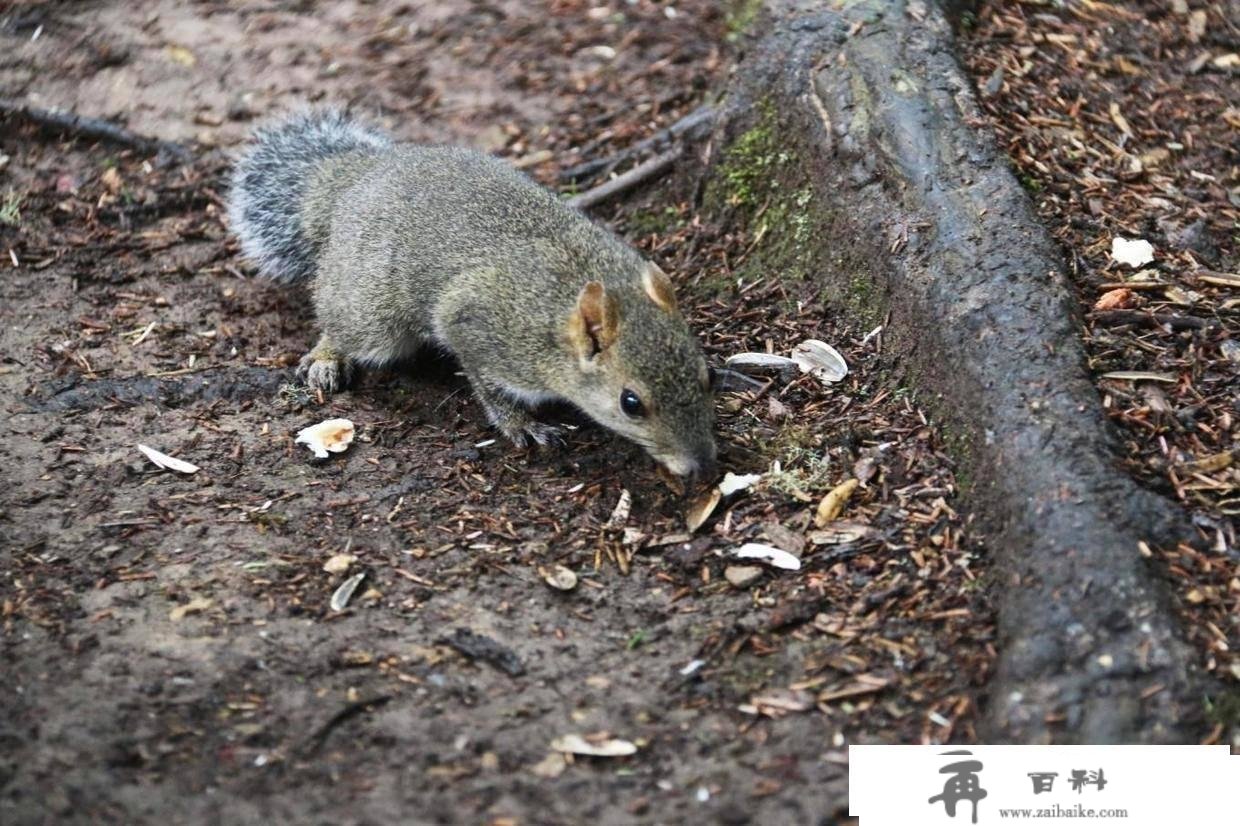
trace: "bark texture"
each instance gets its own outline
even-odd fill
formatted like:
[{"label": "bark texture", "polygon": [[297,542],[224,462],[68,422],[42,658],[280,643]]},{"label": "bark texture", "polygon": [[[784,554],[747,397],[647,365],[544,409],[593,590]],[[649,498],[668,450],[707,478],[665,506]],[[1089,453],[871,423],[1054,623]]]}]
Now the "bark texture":
[{"label": "bark texture", "polygon": [[[1117,465],[1114,439],[1086,367],[1079,322],[1060,255],[984,126],[971,87],[955,60],[951,28],[940,8],[920,0],[858,0],[839,5],[767,0],[755,30],[762,33],[740,63],[714,137],[705,192],[743,179],[734,166],[759,129],[775,133],[795,158],[783,191],[797,191],[799,225],[813,230],[795,243],[797,260],[843,307],[889,319],[887,331],[909,379],[954,435],[968,495],[1000,574],[993,587],[1000,614],[999,664],[988,692],[983,737],[1004,742],[1172,742],[1194,739],[1200,730],[1205,681],[1180,633],[1165,585],[1139,552],[1139,543],[1174,543],[1192,536],[1185,514],[1173,503],[1139,487]],[[792,230],[770,225],[771,244]]]}]

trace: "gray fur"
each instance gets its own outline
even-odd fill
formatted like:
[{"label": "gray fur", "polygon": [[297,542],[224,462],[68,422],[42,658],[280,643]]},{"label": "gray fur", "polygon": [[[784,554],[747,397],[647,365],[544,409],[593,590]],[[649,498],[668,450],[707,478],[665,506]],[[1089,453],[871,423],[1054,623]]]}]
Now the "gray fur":
[{"label": "gray fur", "polygon": [[231,182],[229,221],[247,257],[255,261],[263,275],[279,282],[294,282],[311,278],[314,272],[318,248],[302,229],[300,213],[288,207],[301,202],[312,174],[325,159],[345,153],[368,154],[388,149],[392,142],[382,134],[351,121],[338,111],[326,110],[301,114],[257,131],[254,144],[236,165]]},{"label": "gray fur", "polygon": [[[454,147],[392,146],[381,136],[330,113],[303,117],[259,133],[258,144],[237,169],[232,215],[244,248],[273,279],[292,280],[312,276],[313,299],[323,336],[301,366],[301,374],[316,387],[332,392],[346,383],[352,366],[377,366],[405,357],[427,343],[446,349],[458,359],[489,419],[516,443],[551,441],[558,434],[532,418],[528,407],[548,399],[568,400],[602,424],[635,441],[675,472],[688,473],[710,467],[714,462],[713,408],[700,347],[677,310],[660,307],[642,287],[648,265],[637,252],[504,162],[477,151]],[[579,298],[587,282],[599,282],[617,315],[616,336],[600,351],[583,351],[576,321],[583,317]],[[636,419],[621,412],[619,400],[624,389],[640,392],[650,414]]]}]

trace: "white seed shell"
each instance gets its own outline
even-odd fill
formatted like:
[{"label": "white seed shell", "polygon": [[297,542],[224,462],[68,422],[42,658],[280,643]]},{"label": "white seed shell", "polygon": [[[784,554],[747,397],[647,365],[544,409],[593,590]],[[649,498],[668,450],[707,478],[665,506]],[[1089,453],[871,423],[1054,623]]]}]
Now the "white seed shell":
[{"label": "white seed shell", "polygon": [[819,340],[807,339],[796,346],[793,351],[792,358],[803,373],[809,373],[824,383],[833,383],[842,380],[848,373],[848,366],[842,355],[831,346]]},{"label": "white seed shell", "polygon": [[791,553],[773,546],[756,543],[747,543],[735,550],[734,557],[741,559],[755,559],[765,562],[771,566],[787,570],[799,570],[801,566],[801,561]]},{"label": "white seed shell", "polygon": [[312,450],[316,458],[327,458],[330,452],[340,453],[346,450],[354,439],[355,429],[353,422],[347,419],[338,418],[327,420],[300,430],[295,441],[300,444],[304,444]]}]

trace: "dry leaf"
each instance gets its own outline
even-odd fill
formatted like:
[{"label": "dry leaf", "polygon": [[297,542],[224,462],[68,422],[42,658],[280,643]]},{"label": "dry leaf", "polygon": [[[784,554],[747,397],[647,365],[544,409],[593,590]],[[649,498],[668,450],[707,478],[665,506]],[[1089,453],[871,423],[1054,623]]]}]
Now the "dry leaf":
[{"label": "dry leaf", "polygon": [[605,526],[608,529],[618,529],[623,527],[628,520],[631,508],[631,493],[626,489],[622,489],[620,497],[611,514]]},{"label": "dry leaf", "polygon": [[685,516],[687,529],[691,532],[695,532],[706,523],[715,510],[722,498],[720,487],[713,487],[692,502]]},{"label": "dry leaf", "polygon": [[857,675],[856,681],[839,688],[826,690],[820,693],[817,699],[819,703],[827,703],[837,700],[878,692],[885,688],[890,682],[886,679],[867,674]]},{"label": "dry leaf", "polygon": [[541,761],[530,768],[530,771],[536,776],[547,779],[553,779],[559,776],[566,770],[568,763],[564,755],[558,752],[551,752]]},{"label": "dry leaf", "polygon": [[173,62],[186,67],[193,67],[196,63],[196,58],[192,51],[184,46],[176,45],[169,45],[166,50],[167,55]]},{"label": "dry leaf", "polygon": [[1217,286],[1236,287],[1240,287],[1240,275],[1227,273],[1209,273],[1211,274],[1199,275],[1196,279],[1202,282]]},{"label": "dry leaf", "polygon": [[355,433],[354,423],[348,419],[339,418],[326,420],[318,424],[303,429],[298,432],[295,443],[304,444],[312,450],[316,458],[325,459],[330,452],[340,453],[347,449],[353,440]]},{"label": "dry leaf", "polygon": [[870,535],[874,530],[869,526],[861,523],[842,521],[836,521],[823,529],[811,532],[808,537],[810,542],[815,545],[847,544],[858,541]]},{"label": "dry leaf", "polygon": [[573,590],[578,585],[578,577],[572,570],[563,565],[557,564],[552,569],[539,568],[539,573],[548,585],[558,590],[565,591]]},{"label": "dry leaf", "polygon": [[347,667],[361,667],[371,665],[374,661],[374,655],[370,652],[362,650],[346,650],[340,654],[340,664]]},{"label": "dry leaf", "polygon": [[365,577],[365,573],[358,573],[344,581],[336,590],[333,594],[330,600],[330,606],[333,611],[339,612],[344,610],[347,606],[357,588]]},{"label": "dry leaf", "polygon": [[1133,290],[1126,288],[1120,288],[1107,291],[1096,302],[1093,309],[1097,311],[1102,311],[1125,308],[1132,305],[1136,295]]},{"label": "dry leaf", "polygon": [[1140,155],[1140,160],[1143,166],[1151,169],[1160,166],[1170,159],[1171,155],[1170,150],[1163,147],[1158,147]]},{"label": "dry leaf", "polygon": [[1134,136],[1130,125],[1121,113],[1117,102],[1111,102],[1108,110],[1112,120],[1120,131],[1130,138]]},{"label": "dry leaf", "polygon": [[324,563],[322,570],[328,573],[333,574],[344,573],[357,558],[351,554],[335,554]]},{"label": "dry leaf", "polygon": [[1195,302],[1192,295],[1188,292],[1176,286],[1172,285],[1166,287],[1163,291],[1165,298],[1173,303],[1183,306],[1190,306]]},{"label": "dry leaf", "polygon": [[1174,375],[1144,371],[1112,371],[1101,375],[1101,378],[1128,381],[1157,381],[1167,383],[1175,383],[1176,379]]},{"label": "dry leaf", "polygon": [[213,606],[213,598],[198,597],[193,599],[189,602],[175,607],[170,611],[169,618],[172,622],[178,622],[184,619],[187,615],[204,611]]},{"label": "dry leaf", "polygon": [[859,484],[858,479],[849,479],[836,487],[825,496],[818,505],[815,516],[815,525],[821,528],[838,518]]},{"label": "dry leaf", "polygon": [[115,167],[108,167],[102,174],[100,180],[110,193],[117,194],[121,189],[123,185],[122,180],[119,173]]},{"label": "dry leaf", "polygon": [[570,734],[555,738],[549,746],[557,752],[568,753],[577,755],[601,757],[614,757],[631,755],[637,752],[637,746],[631,742],[625,740],[613,738],[586,738],[576,734]]},{"label": "dry leaf", "polygon": [[[761,714],[772,717],[780,717],[792,712],[803,712],[815,707],[815,697],[808,691],[789,688],[770,690],[751,698],[749,705],[753,713]],[[742,706],[741,710],[745,711],[746,707]]]},{"label": "dry leaf", "polygon": [[1232,452],[1226,451],[1183,464],[1183,469],[1189,472],[1204,473],[1210,473],[1227,468],[1232,464],[1234,458]]},{"label": "dry leaf", "polygon": [[137,448],[153,463],[161,468],[187,474],[198,473],[199,467],[189,462],[175,458],[142,444],[138,444]]}]

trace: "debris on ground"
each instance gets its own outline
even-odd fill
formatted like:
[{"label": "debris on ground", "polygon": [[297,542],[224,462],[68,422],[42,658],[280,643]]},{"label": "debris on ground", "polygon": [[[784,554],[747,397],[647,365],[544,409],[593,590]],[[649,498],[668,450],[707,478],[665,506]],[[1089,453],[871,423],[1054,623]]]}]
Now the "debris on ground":
[{"label": "debris on ground", "polygon": [[341,453],[348,449],[354,438],[355,430],[353,422],[343,418],[333,418],[302,429],[297,433],[295,443],[307,445],[317,459],[327,459],[330,453]]}]

